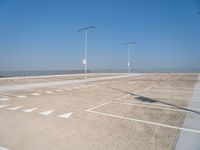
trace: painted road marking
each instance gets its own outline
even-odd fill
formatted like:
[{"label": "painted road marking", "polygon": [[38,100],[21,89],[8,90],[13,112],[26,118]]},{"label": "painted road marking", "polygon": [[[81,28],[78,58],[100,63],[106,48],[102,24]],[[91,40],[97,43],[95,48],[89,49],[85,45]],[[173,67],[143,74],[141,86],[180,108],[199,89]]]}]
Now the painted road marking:
[{"label": "painted road marking", "polygon": [[32,93],[31,95],[35,96],[39,96],[43,94],[37,93]]},{"label": "painted road marking", "polygon": [[24,110],[21,111],[25,112],[32,112],[38,108],[37,107],[33,108]]},{"label": "painted road marking", "polygon": [[6,98],[0,98],[1,101],[8,101],[10,99]]},{"label": "painted road marking", "polygon": [[110,114],[108,113],[104,113],[96,111],[91,110],[87,110],[85,111],[89,112],[105,116],[110,117],[118,118],[120,119],[127,120],[140,123],[148,124],[157,126],[169,128],[174,129],[186,131],[200,134],[200,130],[195,130],[187,128],[185,128],[174,126],[169,125],[165,124],[159,123],[148,121],[138,119],[126,117],[115,115]]},{"label": "painted road marking", "polygon": [[10,150],[4,147],[0,146],[0,150]]},{"label": "painted road marking", "polygon": [[50,94],[54,92],[51,91],[45,91],[46,94]]},{"label": "painted road marking", "polygon": [[80,89],[82,87],[73,87],[73,89]]},{"label": "painted road marking", "polygon": [[16,110],[21,108],[25,106],[18,106],[16,107],[8,108],[8,110]]},{"label": "painted road marking", "polygon": [[0,94],[9,96],[18,97],[18,95],[13,94],[5,92],[0,91]]},{"label": "painted road marking", "polygon": [[[163,107],[161,106],[166,107],[171,107],[172,108],[176,106],[173,106],[165,104],[157,104],[159,103],[163,103],[161,102],[152,103],[150,102],[144,102],[130,101],[131,100],[127,101],[121,100],[117,100],[117,102],[121,102],[133,104],[141,104],[153,106],[159,106]],[[184,107],[180,106],[180,108],[186,109],[199,110],[200,110],[200,109],[189,107]],[[200,102],[200,101],[196,101],[194,101],[198,103],[199,102]],[[180,101],[178,100],[173,100],[176,101]]]},{"label": "painted road marking", "polygon": [[[86,110],[87,111],[89,111],[97,108],[108,104],[112,102],[112,101],[109,101],[102,104],[98,105],[97,105],[93,107]],[[114,102],[116,99],[116,101],[125,97],[128,97],[130,95],[128,94],[125,95],[120,97],[113,100]]]},{"label": "painted road marking", "polygon": [[65,91],[61,89],[58,89],[54,91],[59,92]]},{"label": "painted road marking", "polygon": [[20,95],[16,97],[20,98],[26,98],[28,96],[22,95]]},{"label": "painted road marking", "polygon": [[10,105],[8,104],[4,105],[0,105],[0,108],[3,108]]},{"label": "painted road marking", "polygon": [[107,102],[106,102],[102,104],[98,105],[86,110],[87,111],[89,111],[97,108],[108,104],[112,102],[113,101],[109,101]]},{"label": "painted road marking", "polygon": [[58,116],[58,117],[67,119],[71,117],[70,116],[74,113],[72,112],[64,114]]},{"label": "painted road marking", "polygon": [[[140,107],[144,107],[156,109],[167,110],[171,111],[184,112],[190,112],[190,110],[194,111],[195,110],[200,110],[200,109],[198,109],[187,107],[182,107],[179,109],[172,109],[173,107],[172,108],[162,107],[158,107],[150,105],[137,104],[125,102],[114,102],[113,100],[113,104],[114,103],[125,105],[130,105]],[[185,110],[182,110],[183,109]]]},{"label": "painted road marking", "polygon": [[47,115],[51,114],[54,110],[50,110],[43,112],[39,113],[39,114],[47,116]]},{"label": "painted road marking", "polygon": [[69,91],[74,90],[72,89],[65,89]]}]

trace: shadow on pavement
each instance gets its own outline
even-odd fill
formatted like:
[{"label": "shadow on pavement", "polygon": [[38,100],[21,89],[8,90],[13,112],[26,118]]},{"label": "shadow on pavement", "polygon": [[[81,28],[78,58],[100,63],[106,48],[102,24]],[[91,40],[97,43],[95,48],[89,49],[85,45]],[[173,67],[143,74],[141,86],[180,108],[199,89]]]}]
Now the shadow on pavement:
[{"label": "shadow on pavement", "polygon": [[140,101],[152,103],[158,103],[163,104],[165,105],[174,107],[178,109],[183,110],[194,113],[200,115],[200,112],[198,111],[196,111],[192,109],[182,107],[169,103],[154,99],[150,98],[134,93],[120,89],[104,85],[98,84],[101,86],[111,89],[126,93],[127,94],[129,94],[133,96],[137,96],[136,99]]}]

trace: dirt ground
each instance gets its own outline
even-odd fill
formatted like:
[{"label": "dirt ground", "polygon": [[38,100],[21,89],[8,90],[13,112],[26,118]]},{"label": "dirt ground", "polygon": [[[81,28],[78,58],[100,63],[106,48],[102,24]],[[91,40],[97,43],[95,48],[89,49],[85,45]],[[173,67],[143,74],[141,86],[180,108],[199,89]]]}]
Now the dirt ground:
[{"label": "dirt ground", "polygon": [[[163,74],[143,74],[143,75],[111,80],[87,82],[85,83],[64,85],[22,90],[0,91],[0,148],[4,147],[10,150],[69,150],[140,150],[172,150],[176,144],[180,130],[184,130],[188,132],[200,134],[200,130],[181,128],[185,115],[187,114],[199,116],[200,112],[197,108],[187,108],[193,93],[193,89],[198,78],[199,74]],[[80,76],[69,76],[71,77],[37,78],[33,79],[29,78],[25,80],[21,78],[0,80],[0,86],[20,84],[28,84],[42,82],[69,80],[80,78]],[[99,78],[101,75],[89,76]],[[198,106],[200,101],[196,100]]]}]

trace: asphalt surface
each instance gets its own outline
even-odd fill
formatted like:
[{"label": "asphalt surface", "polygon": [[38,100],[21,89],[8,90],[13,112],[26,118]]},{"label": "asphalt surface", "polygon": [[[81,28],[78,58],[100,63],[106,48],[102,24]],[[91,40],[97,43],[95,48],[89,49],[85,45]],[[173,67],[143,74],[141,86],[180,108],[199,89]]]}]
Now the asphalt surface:
[{"label": "asphalt surface", "polygon": [[109,75],[91,77],[87,80],[75,77],[58,77],[29,78],[25,81],[21,78],[5,79],[1,79],[0,89],[0,150],[33,150],[37,149],[48,150],[56,150],[54,149],[64,150],[68,149],[73,150],[81,149],[82,150],[131,150],[135,149],[140,150],[165,150],[178,149],[179,145],[184,145],[191,149],[199,149],[198,141],[200,133],[199,124],[200,116],[200,97],[198,93],[199,89],[199,74],[180,74],[138,74],[127,75],[121,74],[105,77]]}]

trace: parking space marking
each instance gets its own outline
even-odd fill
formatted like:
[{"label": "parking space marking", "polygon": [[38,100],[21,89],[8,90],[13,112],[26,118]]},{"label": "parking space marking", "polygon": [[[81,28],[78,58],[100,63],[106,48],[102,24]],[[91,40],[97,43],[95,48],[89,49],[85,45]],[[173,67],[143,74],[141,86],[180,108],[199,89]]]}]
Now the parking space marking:
[{"label": "parking space marking", "polygon": [[[125,105],[130,105],[140,107],[145,107],[157,109],[166,110],[172,111],[183,112],[190,112],[190,110],[195,111],[196,110],[200,110],[200,109],[193,108],[187,107],[181,107],[182,109],[172,109],[173,107],[172,108],[168,108],[164,106],[165,107],[159,107],[148,105],[138,104],[123,102],[117,102],[113,101],[113,103],[115,103]],[[185,110],[182,110],[183,108]],[[191,113],[193,113],[192,111]]]},{"label": "parking space marking", "polygon": [[86,110],[87,111],[89,111],[97,108],[108,104],[112,102],[113,101],[109,101],[107,102],[106,102],[102,104],[95,106]]},{"label": "parking space marking", "polygon": [[32,112],[36,110],[38,108],[36,107],[34,108],[23,110],[21,111],[25,112]]},{"label": "parking space marking", "polygon": [[52,94],[54,92],[50,91],[45,91],[46,94]]},{"label": "parking space marking", "polygon": [[28,96],[22,95],[20,95],[16,97],[20,98],[26,98]]},{"label": "parking space marking", "polygon": [[60,92],[65,91],[61,89],[57,89],[53,91]]},{"label": "parking space marking", "polygon": [[37,93],[32,93],[31,95],[35,96],[39,96],[43,94]]},{"label": "parking space marking", "polygon": [[21,108],[25,106],[18,106],[16,107],[8,108],[8,110],[16,110]]},{"label": "parking space marking", "polygon": [[142,92],[150,89],[154,87],[155,89],[155,87],[159,87],[161,85],[165,84],[165,83],[170,81],[175,79],[173,78],[169,78],[155,85],[151,85],[141,90],[135,92],[134,94],[138,94]]},{"label": "parking space marking", "polygon": [[99,105],[97,105],[86,110],[87,111],[89,111],[97,108],[108,104],[112,102],[113,101],[117,101],[118,100],[129,96],[129,94],[127,94],[125,95],[120,97],[113,100],[111,100]]},{"label": "parking space marking", "polygon": [[40,115],[44,115],[47,116],[53,112],[55,110],[50,110],[43,112],[39,113]]},{"label": "parking space marking", "polygon": [[61,115],[58,115],[58,117],[66,119],[70,118],[70,116],[74,113],[72,112],[64,114]]},{"label": "parking space marking", "polygon": [[88,112],[97,114],[109,117],[117,118],[120,119],[127,120],[139,123],[142,123],[152,125],[163,127],[168,128],[180,130],[191,132],[200,134],[200,130],[195,130],[187,128],[185,128],[174,126],[169,125],[165,124],[159,123],[148,121],[138,119],[126,117],[121,116],[117,115],[115,115],[107,113],[100,112],[91,110],[85,110]]},{"label": "parking space marking", "polygon": [[6,98],[0,98],[0,101],[7,101],[11,99],[9,99],[5,97]]},{"label": "parking space marking", "polygon": [[0,94],[8,96],[18,97],[20,95],[17,95],[5,92],[1,91],[0,90]]},{"label": "parking space marking", "polygon": [[73,87],[73,89],[81,89],[81,87]]},{"label": "parking space marking", "polygon": [[74,90],[72,89],[65,89],[69,91]]},{"label": "parking space marking", "polygon": [[4,104],[6,105],[0,105],[0,108],[3,108],[9,106],[9,104]]}]

